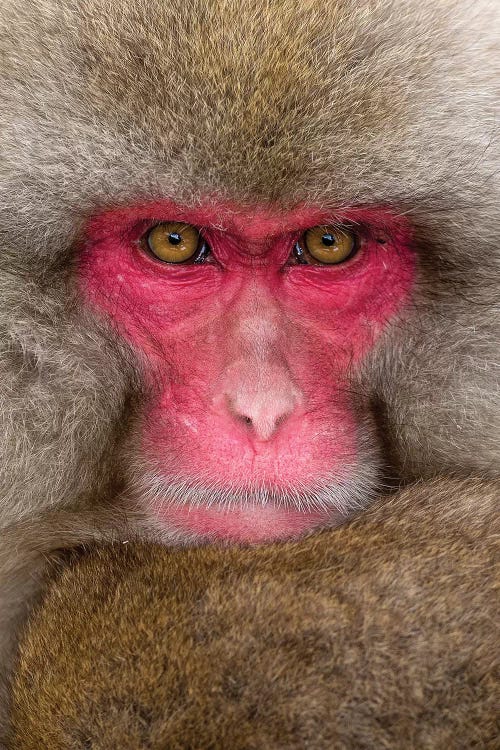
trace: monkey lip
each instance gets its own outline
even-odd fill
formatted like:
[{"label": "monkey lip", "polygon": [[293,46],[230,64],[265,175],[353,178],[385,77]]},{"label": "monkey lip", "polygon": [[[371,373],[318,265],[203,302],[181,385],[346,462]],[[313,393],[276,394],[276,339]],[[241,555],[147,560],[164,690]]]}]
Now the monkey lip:
[{"label": "monkey lip", "polygon": [[302,511],[270,505],[252,505],[227,508],[219,506],[206,507],[183,505],[170,506],[156,510],[161,522],[180,531],[205,539],[222,540],[244,543],[257,543],[275,541],[298,537],[320,525],[336,525],[341,521],[338,512],[333,509],[329,512],[323,511]]}]

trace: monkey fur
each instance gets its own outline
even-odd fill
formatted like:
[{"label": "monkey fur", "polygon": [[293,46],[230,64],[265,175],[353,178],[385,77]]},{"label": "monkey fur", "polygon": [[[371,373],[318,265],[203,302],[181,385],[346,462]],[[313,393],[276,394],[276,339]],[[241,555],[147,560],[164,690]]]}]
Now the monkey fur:
[{"label": "monkey fur", "polygon": [[499,556],[498,485],[466,481],[422,484],[380,502],[346,526],[291,543],[246,549],[209,546],[182,550],[135,543],[97,547],[56,566],[47,596],[33,615],[22,641],[14,685],[12,750],[81,750],[218,748],[236,750],[406,748],[497,749],[499,736],[500,656],[497,640]]},{"label": "monkey fur", "polygon": [[[279,215],[298,206],[387,206],[411,225],[416,267],[411,300],[393,319],[347,385],[358,413],[357,435],[377,467],[377,485],[365,494],[362,482],[354,494],[350,513],[390,487],[436,477],[475,477],[475,503],[457,499],[456,485],[441,485],[435,501],[457,512],[472,534],[491,495],[480,483],[499,475],[498,318],[498,261],[500,244],[498,102],[498,3],[424,0],[253,0],[241,4],[227,0],[2,0],[0,14],[0,683],[6,685],[17,633],[45,581],[44,568],[52,550],[109,539],[159,538],[136,489],[142,486],[141,419],[150,392],[143,376],[148,364],[110,321],[85,304],[78,281],[78,262],[88,243],[87,222],[104,211],[166,199],[194,207],[211,198],[240,206],[272,207]],[[445,513],[434,516],[436,540],[453,534],[456,518]],[[481,579],[472,593],[488,606]],[[411,595],[411,584],[400,578],[401,597]],[[237,554],[205,551],[179,554],[196,556]],[[364,617],[380,616],[368,601]],[[166,544],[186,542],[165,534]],[[404,657],[393,672],[405,674]],[[415,576],[421,562],[415,549]],[[2,714],[0,732],[8,723]]]}]

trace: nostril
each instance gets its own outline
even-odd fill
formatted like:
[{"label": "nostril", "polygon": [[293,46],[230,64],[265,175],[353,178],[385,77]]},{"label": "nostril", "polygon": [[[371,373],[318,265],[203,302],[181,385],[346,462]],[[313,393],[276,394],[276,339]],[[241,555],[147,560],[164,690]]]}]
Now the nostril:
[{"label": "nostril", "polygon": [[241,423],[250,426],[252,425],[254,420],[247,414],[243,411],[239,410],[231,399],[228,398],[227,401],[228,409],[235,419]]},{"label": "nostril", "polygon": [[269,439],[286,421],[290,412],[284,412],[276,416],[272,413],[257,413],[253,416],[239,412],[234,408],[230,411],[236,419],[254,432],[261,439]]},{"label": "nostril", "polygon": [[238,388],[229,389],[225,394],[224,399],[227,412],[234,420],[251,433],[252,437],[258,440],[267,441],[283,426],[294,412],[298,403],[298,393],[288,380],[284,384],[279,383],[272,388],[268,384],[265,389],[260,383],[258,388],[254,383],[244,383],[246,389],[239,384]]},{"label": "nostril", "polygon": [[274,426],[276,430],[277,429],[283,425],[286,421],[289,415],[289,412],[287,412],[280,415],[280,416],[276,418]]}]

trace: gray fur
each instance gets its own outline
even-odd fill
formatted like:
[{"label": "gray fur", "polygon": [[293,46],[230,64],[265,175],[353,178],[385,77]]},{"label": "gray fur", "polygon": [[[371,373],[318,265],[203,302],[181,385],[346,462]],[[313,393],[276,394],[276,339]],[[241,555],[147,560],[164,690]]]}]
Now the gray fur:
[{"label": "gray fur", "polygon": [[[289,207],[308,200],[330,205],[388,203],[412,218],[420,260],[417,290],[411,308],[394,323],[363,372],[359,384],[372,397],[387,453],[388,473],[403,481],[443,474],[498,475],[500,411],[498,392],[498,265],[500,238],[498,163],[498,4],[490,0],[471,3],[453,0],[333,1],[252,0],[246,3],[199,0],[82,0],[2,0],[0,7],[0,489],[0,525],[4,530],[4,557],[23,565],[34,537],[15,531],[16,524],[37,523],[48,510],[102,507],[118,495],[117,510],[127,506],[127,484],[140,481],[126,472],[134,462],[134,406],[141,397],[140,368],[133,355],[102,322],[80,307],[72,270],[88,217],[99,209],[162,196],[193,202],[210,193],[248,202],[272,202]],[[17,579],[10,565],[0,592],[0,610],[15,616],[11,582],[17,580],[15,603],[24,611],[23,585],[32,588],[30,568]],[[12,629],[2,623],[4,647],[9,647]],[[56,534],[46,546],[59,544]]]}]

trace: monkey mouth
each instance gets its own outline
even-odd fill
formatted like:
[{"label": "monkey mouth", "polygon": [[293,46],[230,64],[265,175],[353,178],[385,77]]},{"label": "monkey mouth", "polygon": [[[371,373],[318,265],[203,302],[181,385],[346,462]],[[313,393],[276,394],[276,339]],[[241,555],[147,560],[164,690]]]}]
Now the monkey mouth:
[{"label": "monkey mouth", "polygon": [[177,540],[182,543],[220,541],[254,544],[296,538],[320,528],[339,526],[347,520],[354,510],[362,507],[373,498],[376,485],[376,472],[367,473],[366,468],[362,476],[359,471],[348,472],[352,475],[343,481],[333,478],[308,490],[262,487],[244,488],[208,487],[187,481],[173,482],[164,482],[156,475],[150,474],[147,490],[143,485],[139,500],[140,504],[148,508],[155,526],[171,540]]}]

